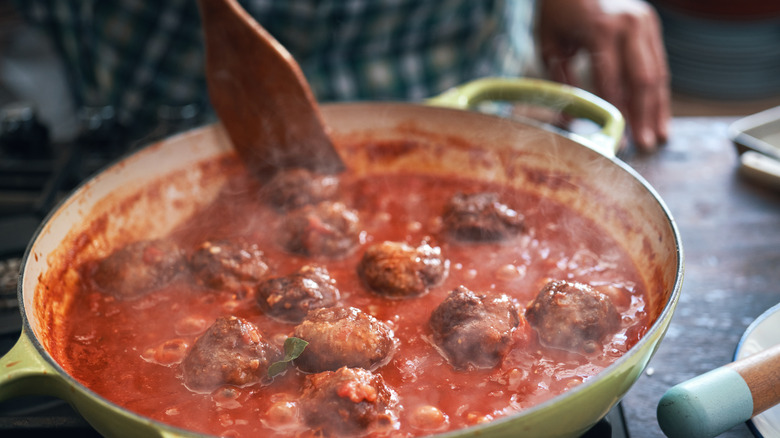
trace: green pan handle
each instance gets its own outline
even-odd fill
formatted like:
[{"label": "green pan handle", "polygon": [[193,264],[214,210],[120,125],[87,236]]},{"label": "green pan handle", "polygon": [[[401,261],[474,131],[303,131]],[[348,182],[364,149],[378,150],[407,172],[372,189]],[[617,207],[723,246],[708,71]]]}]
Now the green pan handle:
[{"label": "green pan handle", "polygon": [[61,380],[57,378],[58,372],[44,359],[38,353],[27,334],[23,333],[13,348],[0,358],[0,401],[23,395],[41,395],[60,396],[62,391]]},{"label": "green pan handle", "polygon": [[582,89],[546,80],[521,78],[484,78],[469,82],[446,91],[438,96],[429,99],[425,102],[431,105],[467,109],[473,108],[479,103],[489,101],[517,101],[560,111],[573,117],[591,120],[602,128],[597,132],[586,136],[593,148],[607,156],[614,156],[620,146],[626,122],[618,109],[604,100]]},{"label": "green pan handle", "polygon": [[195,437],[194,433],[181,430],[147,419],[111,404],[93,394],[75,387],[76,383],[68,379],[40,354],[32,340],[33,336],[25,329],[12,349],[0,358],[0,401],[26,395],[52,396],[65,400],[99,432],[105,436],[178,438]]}]

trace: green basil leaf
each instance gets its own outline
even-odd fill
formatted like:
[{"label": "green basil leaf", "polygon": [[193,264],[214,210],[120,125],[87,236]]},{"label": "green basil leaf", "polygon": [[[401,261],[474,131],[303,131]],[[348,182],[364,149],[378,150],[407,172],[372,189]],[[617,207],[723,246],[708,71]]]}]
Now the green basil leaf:
[{"label": "green basil leaf", "polygon": [[268,370],[268,375],[272,378],[284,372],[291,361],[299,357],[309,343],[302,339],[294,337],[289,337],[285,340],[284,347],[284,357],[282,360],[272,363]]}]

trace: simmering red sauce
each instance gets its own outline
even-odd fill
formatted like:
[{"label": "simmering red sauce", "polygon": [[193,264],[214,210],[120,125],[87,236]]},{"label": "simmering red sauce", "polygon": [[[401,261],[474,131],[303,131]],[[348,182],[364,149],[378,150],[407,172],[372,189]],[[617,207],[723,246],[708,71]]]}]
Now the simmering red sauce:
[{"label": "simmering red sauce", "polygon": [[[194,248],[205,240],[244,239],[257,243],[268,260],[270,275],[287,275],[306,265],[326,266],[340,292],[340,305],[358,307],[391,327],[400,345],[388,363],[375,370],[399,396],[399,429],[384,432],[397,436],[419,436],[465,427],[520,411],[566,391],[600,372],[631,348],[646,331],[645,288],[630,258],[607,232],[559,203],[484,182],[413,174],[372,175],[361,179],[347,173],[342,176],[339,199],[358,213],[362,232],[359,246],[345,257],[334,259],[291,255],[278,242],[278,229],[286,215],[257,200],[258,183],[245,173],[236,174],[214,202],[178,227],[168,238],[185,248]],[[66,317],[63,367],[79,381],[107,399],[134,412],[173,425],[203,433],[232,436],[309,436],[315,434],[302,423],[298,402],[305,374],[292,366],[271,381],[242,387],[225,386],[208,393],[189,390],[182,379],[181,360],[197,339],[219,316],[236,315],[256,324],[267,339],[280,347],[296,325],[266,318],[251,293],[244,295],[205,288],[186,275],[157,291],[133,299],[121,299],[92,288],[89,281],[82,281]],[[462,285],[475,292],[501,292],[510,296],[520,310],[520,325],[514,330],[511,351],[492,369],[454,369],[433,346],[428,322],[432,311],[454,289]],[[621,316],[620,328],[593,352],[571,352],[543,345],[523,314],[527,305],[551,278],[586,283],[610,297]],[[426,239],[450,262],[447,277],[423,296],[390,300],[367,290],[355,270],[366,246],[383,241],[403,241],[416,246]],[[443,236],[441,217],[445,204],[456,192],[499,192],[502,202],[524,215],[523,232],[498,242],[460,242]],[[91,272],[86,265],[79,272]]]}]

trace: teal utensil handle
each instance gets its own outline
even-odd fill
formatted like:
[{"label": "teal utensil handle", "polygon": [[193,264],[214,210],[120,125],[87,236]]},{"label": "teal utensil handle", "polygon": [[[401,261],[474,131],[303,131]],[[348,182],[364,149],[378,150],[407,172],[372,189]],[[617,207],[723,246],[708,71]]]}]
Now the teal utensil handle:
[{"label": "teal utensil handle", "polygon": [[659,403],[657,410],[658,422],[663,432],[670,438],[708,438],[716,436],[738,424],[746,421],[751,418],[753,410],[752,394],[746,382],[736,371],[727,367],[721,367],[673,387],[664,394]]},{"label": "teal utensil handle", "polygon": [[657,407],[658,424],[669,438],[699,438],[714,437],[736,425],[746,421],[780,402],[780,343],[765,350],[699,376],[673,387],[664,394]]}]

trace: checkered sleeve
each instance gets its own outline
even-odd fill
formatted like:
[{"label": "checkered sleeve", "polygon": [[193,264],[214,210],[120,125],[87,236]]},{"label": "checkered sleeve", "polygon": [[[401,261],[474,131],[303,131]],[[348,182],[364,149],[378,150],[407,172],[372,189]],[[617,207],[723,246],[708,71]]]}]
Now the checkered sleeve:
[{"label": "checkered sleeve", "polygon": [[[518,4],[531,4],[531,0],[445,0],[431,1],[409,0],[240,0],[241,5],[288,49],[299,63],[319,101],[368,100],[419,100],[478,76],[517,74],[526,60],[516,49],[531,38],[516,30],[519,16],[530,13],[531,8],[518,8]],[[46,30],[63,58],[77,106],[114,105],[123,124],[142,130],[154,125],[159,106],[192,103],[208,105],[203,68],[204,56],[198,11],[194,0],[167,0],[156,2],[137,0],[89,0],[73,1],[51,0],[19,0],[18,5],[26,17]]]}]

